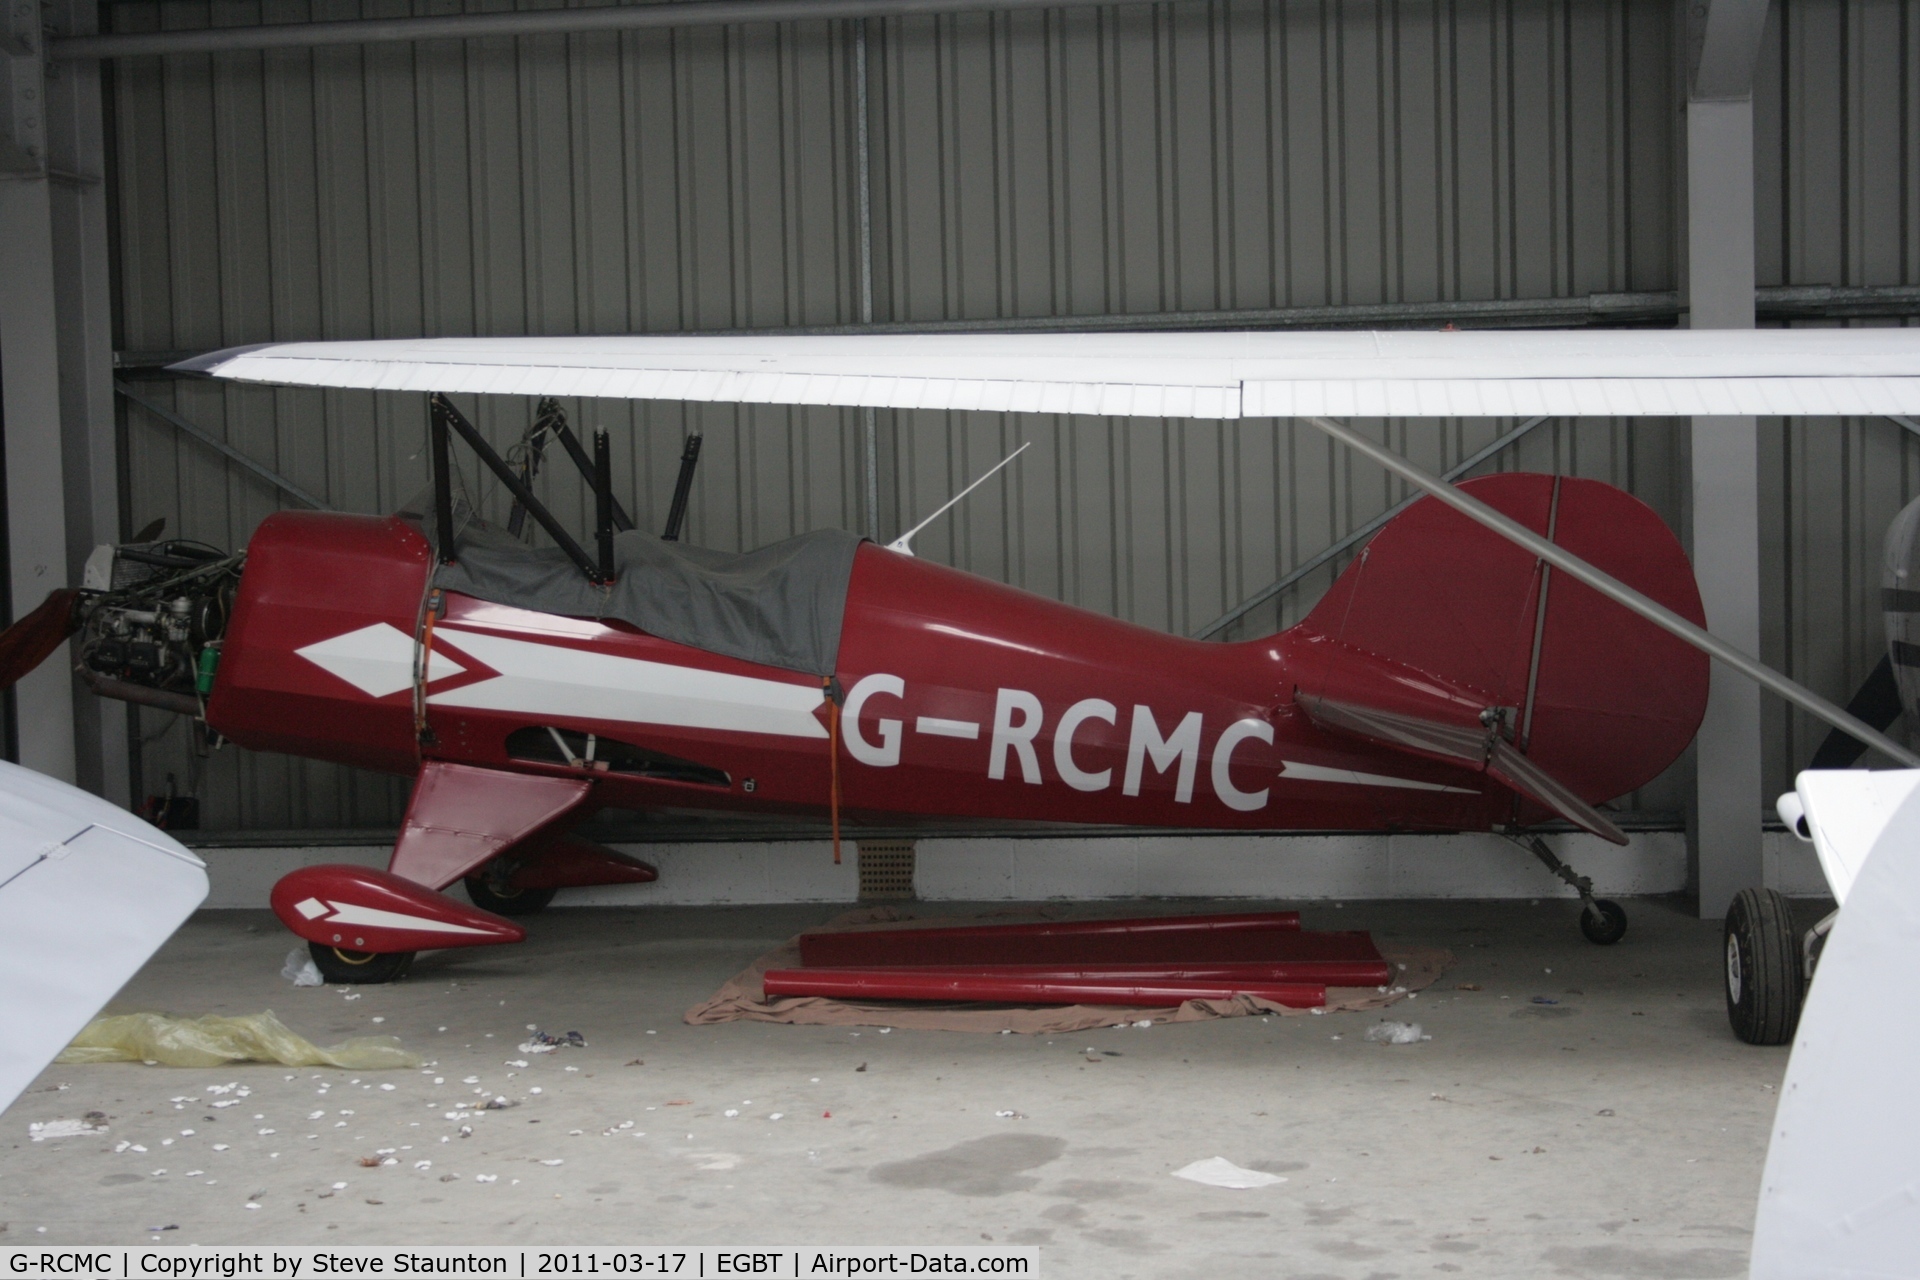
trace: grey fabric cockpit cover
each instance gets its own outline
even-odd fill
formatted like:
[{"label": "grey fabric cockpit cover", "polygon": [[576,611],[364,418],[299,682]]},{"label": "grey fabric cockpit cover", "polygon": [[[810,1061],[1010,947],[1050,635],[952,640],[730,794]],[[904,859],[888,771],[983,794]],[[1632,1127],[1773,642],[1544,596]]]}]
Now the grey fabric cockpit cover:
[{"label": "grey fabric cockpit cover", "polygon": [[531,548],[480,520],[468,520],[456,537],[457,559],[434,573],[433,585],[494,603],[566,616],[625,621],[652,635],[726,656],[823,677],[834,675],[851,570],[861,537],[843,530],[818,530],[745,553],[730,553],[669,542],[635,529],[614,536],[616,581],[606,588],[590,582],[564,551],[554,547]]}]

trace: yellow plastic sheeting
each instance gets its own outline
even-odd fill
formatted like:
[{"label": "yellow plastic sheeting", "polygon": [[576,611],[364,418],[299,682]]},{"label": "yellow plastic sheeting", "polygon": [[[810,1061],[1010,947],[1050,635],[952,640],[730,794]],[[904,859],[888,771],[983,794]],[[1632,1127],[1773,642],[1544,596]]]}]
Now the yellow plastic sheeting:
[{"label": "yellow plastic sheeting", "polygon": [[288,1029],[270,1010],[257,1015],[189,1018],[153,1013],[139,1013],[95,1018],[54,1061],[58,1063],[140,1062],[183,1067],[208,1067],[236,1061],[268,1062],[300,1067],[327,1066],[351,1069],[411,1068],[421,1066],[422,1058],[401,1048],[398,1039],[389,1035],[358,1037],[324,1049]]}]

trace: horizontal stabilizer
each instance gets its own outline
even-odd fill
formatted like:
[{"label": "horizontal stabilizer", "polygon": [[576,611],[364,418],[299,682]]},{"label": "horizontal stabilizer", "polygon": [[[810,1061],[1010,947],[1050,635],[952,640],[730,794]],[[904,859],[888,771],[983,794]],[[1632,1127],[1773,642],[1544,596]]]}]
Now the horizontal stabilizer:
[{"label": "horizontal stabilizer", "polygon": [[1625,834],[1581,797],[1514,748],[1501,735],[1497,721],[1488,727],[1457,725],[1331,699],[1301,697],[1300,705],[1318,726],[1426,757],[1468,766],[1489,776],[1587,831],[1622,846],[1629,842]]},{"label": "horizontal stabilizer", "polygon": [[1599,811],[1582,800],[1574,791],[1546,772],[1502,739],[1495,739],[1485,772],[1507,786],[1552,810],[1576,825],[1617,845],[1629,844],[1628,837]]}]

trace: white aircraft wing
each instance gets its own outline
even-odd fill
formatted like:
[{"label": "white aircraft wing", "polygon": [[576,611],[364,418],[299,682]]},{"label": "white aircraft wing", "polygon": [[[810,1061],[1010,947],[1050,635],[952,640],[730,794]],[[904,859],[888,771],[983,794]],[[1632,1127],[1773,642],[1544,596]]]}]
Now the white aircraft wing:
[{"label": "white aircraft wing", "polygon": [[0,761],[0,1028],[0,1109],[6,1108],[205,899],[209,885],[203,862],[167,834],[99,798],[19,766]]},{"label": "white aircraft wing", "polygon": [[[1911,973],[1912,958],[1920,944],[1920,770],[1866,773],[1801,773],[1798,782],[1808,825],[1826,864],[1829,845],[1854,875],[1849,886],[1834,886],[1845,901],[1820,956],[1783,1081],[1763,1178],[1752,1244],[1751,1280],[1890,1280],[1914,1275],[1914,1245],[1920,1238],[1920,1161],[1915,1154],[1915,1135],[1920,1132],[1920,1091],[1913,1087],[1915,1062],[1920,1056],[1920,1000]],[[1833,790],[1834,779],[1865,777],[1887,781],[1874,792]]]},{"label": "white aircraft wing", "polygon": [[1796,790],[1817,855],[1832,895],[1838,904],[1845,905],[1869,853],[1893,817],[1920,787],[1920,770],[1847,770],[1805,770],[1796,777]]},{"label": "white aircraft wing", "polygon": [[1197,332],[1100,334],[453,338],[276,344],[225,350],[176,365],[175,369],[252,382],[380,390],[1203,418],[1331,416],[1584,416],[1920,414],[1920,328],[1719,331]]}]

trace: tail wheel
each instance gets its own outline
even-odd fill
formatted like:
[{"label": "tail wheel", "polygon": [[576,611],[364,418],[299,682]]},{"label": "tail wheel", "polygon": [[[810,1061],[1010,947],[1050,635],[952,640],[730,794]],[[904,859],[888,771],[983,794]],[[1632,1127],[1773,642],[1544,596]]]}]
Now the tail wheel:
[{"label": "tail wheel", "polygon": [[464,885],[472,903],[483,910],[510,917],[527,916],[538,913],[549,905],[558,891],[554,888],[536,888],[514,889],[509,882],[510,869],[490,864],[480,872],[464,878]]},{"label": "tail wheel", "polygon": [[1789,1044],[1796,1030],[1804,995],[1801,955],[1787,898],[1775,890],[1749,888],[1738,893],[1729,909],[1724,925],[1726,1004],[1730,1023],[1739,1040],[1756,1045]]},{"label": "tail wheel", "polygon": [[416,952],[373,953],[348,950],[316,942],[309,942],[309,950],[316,966],[327,983],[348,985],[388,983],[401,978],[410,967]]},{"label": "tail wheel", "polygon": [[1620,941],[1627,931],[1627,916],[1623,909],[1612,900],[1596,899],[1581,912],[1580,927],[1583,935],[1591,942],[1597,945],[1611,945]]}]

